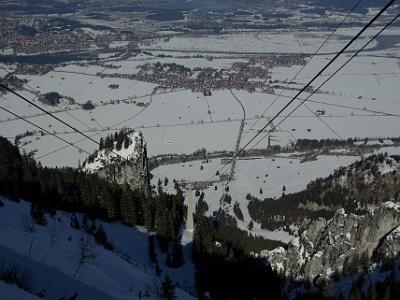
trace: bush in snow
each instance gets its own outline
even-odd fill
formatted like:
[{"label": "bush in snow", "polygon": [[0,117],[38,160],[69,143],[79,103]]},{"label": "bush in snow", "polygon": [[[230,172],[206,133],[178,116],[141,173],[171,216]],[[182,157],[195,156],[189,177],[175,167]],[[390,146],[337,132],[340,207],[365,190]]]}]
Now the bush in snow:
[{"label": "bush in snow", "polygon": [[43,209],[37,204],[33,203],[31,203],[31,206],[30,213],[33,219],[38,225],[43,225],[41,226],[47,225],[47,221],[45,217]]},{"label": "bush in snow", "polygon": [[106,233],[101,225],[95,230],[94,235],[95,239],[97,243],[101,245],[106,249],[112,251],[113,251],[114,248],[112,244],[108,240]]},{"label": "bush in snow", "polygon": [[6,262],[2,261],[0,264],[0,280],[2,280],[8,284],[14,284],[20,288],[28,292],[30,292],[31,288],[31,274],[27,269],[21,268],[15,263]]}]

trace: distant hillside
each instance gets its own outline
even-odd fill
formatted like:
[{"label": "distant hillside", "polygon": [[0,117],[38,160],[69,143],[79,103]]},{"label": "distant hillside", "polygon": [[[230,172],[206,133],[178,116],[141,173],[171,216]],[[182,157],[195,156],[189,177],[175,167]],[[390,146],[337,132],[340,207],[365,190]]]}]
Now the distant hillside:
[{"label": "distant hillside", "polygon": [[[310,3],[309,4],[327,8],[330,9],[348,10],[352,8],[356,2],[357,1],[341,0],[311,0],[306,2]],[[383,0],[363,0],[359,6],[356,11],[359,12],[363,12],[363,13],[367,12],[367,8],[374,7],[382,7],[389,1]]]},{"label": "distant hillside", "polygon": [[400,231],[400,155],[378,154],[358,161],[347,167],[340,168],[329,177],[311,182],[305,191],[285,196],[277,200],[267,199],[263,201],[249,197],[249,211],[253,218],[267,228],[296,224],[300,226],[299,236],[290,242],[287,249],[281,247],[270,251],[262,251],[261,256],[267,258],[274,270],[303,283],[297,285],[292,283],[285,288],[290,298],[298,299],[299,294],[315,295],[316,299],[373,299],[396,299],[399,275]]},{"label": "distant hillside", "polygon": [[261,223],[263,228],[271,230],[284,226],[289,226],[293,224],[301,225],[306,220],[314,220],[321,217],[328,218],[332,217],[337,209],[343,208],[350,213],[362,213],[379,204],[386,201],[400,201],[400,156],[394,155],[390,157],[381,153],[380,155],[374,155],[354,163],[347,167],[340,168],[331,175],[325,178],[318,179],[308,184],[307,188],[303,191],[296,193],[284,195],[278,200],[270,199],[259,200],[251,195],[247,197],[249,201],[248,209],[251,216],[254,220]]}]

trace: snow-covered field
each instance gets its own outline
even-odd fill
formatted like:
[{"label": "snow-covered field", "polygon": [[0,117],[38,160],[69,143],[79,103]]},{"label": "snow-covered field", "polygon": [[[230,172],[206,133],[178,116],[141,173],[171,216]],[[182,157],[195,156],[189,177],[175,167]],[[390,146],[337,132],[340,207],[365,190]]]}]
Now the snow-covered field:
[{"label": "snow-covered field", "polygon": [[[143,82],[125,79],[103,78],[97,76],[89,75],[97,72],[97,67],[92,71],[92,66],[86,74],[80,74],[78,70],[74,71],[68,70],[65,72],[61,70],[57,70],[56,72],[50,72],[45,75],[39,76],[19,76],[23,78],[29,77],[29,82],[30,86],[40,93],[43,94],[56,91],[63,96],[68,96],[74,98],[77,103],[85,103],[87,100],[97,104],[101,102],[108,102],[111,100],[122,100],[151,94],[155,86],[155,85]],[[113,84],[119,84],[119,89],[111,89],[109,86]]]},{"label": "snow-covered field", "polygon": [[[238,58],[217,54],[217,58],[210,60],[205,57],[191,57],[195,48],[206,48],[211,51],[219,51],[314,52],[326,36],[326,32],[260,32],[235,33],[218,36],[186,37],[180,36],[148,47],[181,47],[189,53],[153,51],[153,55],[146,53],[122,60],[106,57],[104,63],[115,65],[117,69],[106,69],[96,65],[80,66],[73,64],[57,67],[55,71],[42,76],[18,76],[29,79],[29,86],[41,92],[58,91],[61,95],[75,98],[79,104],[90,100],[97,105],[94,110],[84,111],[77,105],[62,104],[58,107],[48,106],[38,102],[35,94],[28,88],[20,93],[43,107],[54,112],[60,118],[97,140],[123,127],[129,127],[142,131],[148,146],[148,156],[169,153],[190,153],[200,148],[205,148],[209,151],[222,150],[233,151],[243,114],[242,108],[229,90],[212,91],[212,96],[207,96],[187,90],[157,90],[155,95],[150,95],[157,85],[134,80],[117,78],[103,78],[96,76],[97,72],[128,74],[137,74],[139,66],[148,63],[174,63],[193,68],[198,67],[229,68],[236,61],[247,61],[244,57]],[[400,87],[399,83],[400,74],[399,45],[392,48],[363,52],[349,64],[315,95],[282,123],[273,134],[272,145],[285,145],[298,139],[389,137],[399,136],[398,130],[400,122]],[[84,149],[80,151],[49,135],[40,135],[38,130],[0,109],[0,134],[11,138],[30,130],[36,130],[36,134],[22,139],[19,146],[26,151],[36,151],[34,156],[46,166],[76,166],[88,156],[84,151],[93,152],[98,146],[48,116],[41,115],[37,109],[28,105],[13,95],[8,94],[0,101],[0,105],[22,116]],[[280,196],[283,181],[289,181],[285,172],[298,173],[294,168],[298,161],[280,169],[264,160],[238,162],[237,178],[239,203],[247,192],[257,194],[261,186],[265,196]],[[295,95],[296,91],[286,91],[276,100],[282,90],[275,87],[275,95],[263,93],[260,89],[253,92],[233,90],[234,94],[244,106],[246,119],[241,143],[242,147]],[[327,176],[335,167],[350,163],[352,157],[331,158],[335,161],[329,162],[322,158],[314,162],[300,165],[303,176],[296,176],[286,184],[288,191],[301,189],[316,176]],[[289,87],[300,89],[334,56],[329,54],[315,56]],[[282,86],[296,74],[301,66],[269,68],[268,74]],[[322,49],[322,53],[334,52],[341,48],[356,29],[344,29]],[[348,53],[329,68],[312,86],[317,87],[342,63],[348,58]],[[194,168],[179,168],[179,173],[187,179],[196,174]],[[264,184],[264,169],[257,168],[259,161],[265,168],[274,170]],[[212,210],[218,208],[220,192],[212,192],[216,196],[211,204]],[[384,33],[397,37],[400,33],[396,27]],[[281,115],[286,116],[300,101],[296,101]],[[266,147],[268,140],[264,139],[257,147]],[[247,172],[251,169],[247,164],[255,163],[253,174]],[[284,118],[279,116],[273,123],[277,126]],[[358,44],[374,33],[373,28]],[[168,170],[168,177],[176,176],[171,165],[172,171]],[[317,110],[326,112],[318,118],[315,114]],[[118,89],[110,89],[110,84],[119,84]],[[159,53],[173,57],[156,57]],[[299,98],[303,99],[310,94],[304,93]],[[205,170],[201,174],[205,174],[209,166],[205,166]],[[307,175],[308,166],[313,166]]]},{"label": "snow-covered field", "polygon": [[[330,33],[321,31],[317,32],[289,32],[285,30],[278,31],[255,31],[251,32],[247,31],[241,32],[233,31],[229,33],[216,35],[186,36],[177,36],[167,40],[162,39],[154,42],[149,45],[143,45],[141,49],[151,49],[202,52],[217,52],[250,53],[313,53],[323,42]],[[347,29],[338,30],[336,37],[326,43],[321,53],[333,53],[343,47],[352,36],[358,32],[360,28]],[[374,28],[369,30],[354,44],[353,49],[359,47],[363,44],[381,28]],[[391,31],[389,30],[384,34],[399,34],[395,30]],[[367,47],[372,48],[377,44],[372,43]]]},{"label": "snow-covered field", "polygon": [[[148,250],[148,234],[138,229],[128,227],[118,223],[108,223],[96,220],[94,224],[103,226],[109,240],[115,247],[114,252],[107,250],[93,241],[93,252],[96,257],[88,263],[84,263],[74,279],[73,275],[78,267],[79,252],[78,242],[83,236],[86,240],[86,234],[81,230],[70,228],[70,214],[58,210],[54,217],[46,216],[48,226],[39,226],[31,220],[29,203],[23,202],[17,203],[1,197],[4,207],[0,207],[0,251],[1,263],[14,264],[30,273],[32,290],[33,295],[45,289],[44,299],[59,299],[63,297],[71,297],[74,293],[78,292],[78,299],[135,299],[139,297],[150,299],[157,299],[156,289],[160,287],[160,281],[166,273],[184,289],[193,291],[194,277],[194,268],[190,258],[191,252],[188,246],[184,247],[185,255],[185,265],[178,269],[170,269],[165,266],[165,255],[158,252],[158,259],[163,272],[160,278],[156,276],[147,256]],[[0,282],[0,296],[11,295],[7,299],[37,299],[14,286]],[[191,295],[180,288],[176,288],[177,299],[194,299]],[[26,232],[24,224],[34,224],[34,232]],[[82,221],[82,216],[77,214],[78,220]]]}]

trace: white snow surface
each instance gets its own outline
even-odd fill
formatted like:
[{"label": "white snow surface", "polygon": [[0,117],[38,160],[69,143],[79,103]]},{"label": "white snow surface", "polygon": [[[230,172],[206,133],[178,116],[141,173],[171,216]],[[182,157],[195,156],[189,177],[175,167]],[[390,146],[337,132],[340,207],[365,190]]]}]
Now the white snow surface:
[{"label": "white snow surface", "polygon": [[400,203],[398,202],[388,201],[383,203],[382,202],[382,206],[387,208],[397,210],[395,211],[400,211]]},{"label": "white snow surface", "polygon": [[[137,73],[140,65],[147,63],[176,63],[191,67],[229,68],[235,61],[246,61],[246,59],[221,56],[211,61],[205,58],[190,57],[190,53],[183,53],[173,57],[159,57],[143,54],[120,61],[112,60],[105,62],[120,68],[108,70],[96,65],[82,66],[70,63],[44,75],[17,75],[29,80],[29,86],[42,93],[56,91],[65,96],[72,96],[79,104],[91,100],[96,106],[95,110],[84,111],[77,105],[62,105],[54,107],[39,103],[35,94],[28,88],[20,93],[50,111],[58,111],[57,116],[97,140],[125,126],[141,130],[145,134],[149,156],[167,153],[189,153],[204,147],[208,150],[233,150],[243,114],[241,107],[228,90],[213,91],[212,96],[208,97],[189,91],[175,90],[159,91],[152,97],[156,84],[122,78],[112,78],[96,76],[97,72],[128,74]],[[282,123],[274,134],[273,144],[285,145],[299,138],[319,139],[339,137],[315,116],[316,110],[326,110],[326,115],[319,117],[343,138],[357,138],[374,137],[368,144],[391,145],[387,137],[398,137],[398,117],[382,114],[378,112],[399,114],[400,104],[397,97],[400,93],[399,78],[398,48],[363,52],[322,88],[322,92],[314,95],[307,104],[308,108],[302,106]],[[295,91],[286,91],[269,109],[254,127],[250,130],[255,121],[274,100],[281,90],[275,88],[275,96],[256,90],[253,94],[246,91],[234,91],[246,109],[246,121],[241,145],[247,143],[253,135],[267,123],[267,117],[273,116],[295,95]],[[46,166],[76,166],[86,158],[86,154],[48,135],[42,136],[37,134],[23,139],[22,149],[36,152],[35,156]],[[0,104],[24,117],[31,116],[29,120],[55,133],[62,134],[64,138],[91,152],[95,149],[96,145],[78,134],[47,116],[34,116],[41,112],[26,104],[12,94],[6,94]],[[9,137],[12,141],[15,136],[33,128],[22,120],[12,120],[12,116],[0,109],[0,134]],[[333,57],[326,54],[314,57],[290,87],[300,88]],[[276,67],[268,70],[271,80],[290,80],[302,66]],[[346,54],[330,67],[312,86],[317,86],[348,58]],[[323,32],[311,33],[302,33],[313,39],[314,51]],[[119,84],[119,89],[109,89],[109,84]],[[339,48],[342,41],[332,41],[335,48]],[[283,115],[290,111],[299,102],[295,101]],[[267,147],[266,138],[257,147]],[[249,35],[247,39],[253,38],[260,42],[259,38]],[[353,32],[344,30],[344,37]],[[186,36],[188,44],[195,42]],[[302,94],[299,98],[305,98],[308,94]],[[379,143],[379,138],[383,139],[385,143]],[[63,111],[67,108],[75,109],[70,111]],[[275,123],[282,121],[280,116]],[[294,35],[303,35],[300,31]],[[274,38],[280,36],[273,33]]]},{"label": "white snow surface", "polygon": [[12,300],[36,300],[41,299],[22,290],[15,285],[11,284],[6,284],[5,282],[1,281],[0,282],[0,294],[3,299]]},{"label": "white snow surface", "polygon": [[[78,240],[86,234],[81,230],[70,228],[70,214],[58,210],[54,218],[46,213],[47,226],[34,225],[34,232],[26,232],[22,223],[26,222],[33,223],[29,214],[30,207],[29,203],[23,201],[15,202],[1,197],[4,207],[0,207],[0,259],[10,263],[15,263],[18,267],[27,269],[32,274],[32,292],[36,293],[44,289],[46,290],[44,299],[58,299],[64,296],[72,296],[76,291],[81,299],[136,299],[140,293],[144,296],[147,290],[150,296],[146,299],[158,299],[154,287],[160,287],[160,282],[166,273],[183,288],[193,291],[194,277],[194,268],[190,258],[190,250],[184,247],[186,265],[178,269],[169,269],[165,264],[165,254],[158,252],[159,265],[163,271],[162,276],[158,278],[148,260],[148,233],[140,229],[131,228],[119,223],[109,223],[97,220],[94,224],[103,226],[109,240],[114,245],[115,251],[107,250],[93,241],[96,258],[92,263],[83,265],[75,278],[72,276],[77,268]],[[191,295],[180,288],[176,288],[177,299],[194,299]],[[0,285],[0,291],[5,290],[10,293],[17,292],[12,288]],[[82,214],[76,214],[80,223],[82,219]],[[25,299],[22,297],[6,299]]]},{"label": "white snow surface", "polygon": [[[295,53],[310,53],[321,44],[329,33],[327,32],[289,32],[282,30],[273,31],[233,32],[225,34],[215,35],[206,35],[189,37],[187,36],[176,36],[167,40],[163,39],[157,40],[152,44],[148,46],[142,46],[141,49],[169,49],[194,52],[199,51],[210,51],[208,52],[218,51],[251,52],[272,52]],[[347,41],[346,37],[350,37],[358,30],[356,28],[350,32],[349,30],[340,30],[340,33],[328,42],[323,49],[322,53],[330,53],[338,50],[344,46]],[[364,36],[357,41],[355,47],[363,44],[370,36]],[[367,34],[373,35],[372,30]],[[369,47],[373,47],[374,41]]]}]

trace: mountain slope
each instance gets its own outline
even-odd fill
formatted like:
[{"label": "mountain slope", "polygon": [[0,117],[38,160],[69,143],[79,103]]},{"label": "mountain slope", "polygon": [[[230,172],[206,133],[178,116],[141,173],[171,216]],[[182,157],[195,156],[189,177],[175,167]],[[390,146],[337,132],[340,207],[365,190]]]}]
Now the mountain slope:
[{"label": "mountain slope", "polygon": [[264,251],[263,255],[267,257],[274,267],[297,279],[313,280],[318,276],[327,278],[335,272],[340,273],[350,270],[351,265],[359,264],[361,260],[379,262],[385,259],[395,259],[400,248],[399,240],[400,224],[400,203],[388,202],[383,203],[376,208],[363,215],[346,214],[343,208],[336,212],[332,219],[326,220],[322,218],[312,223],[301,232],[300,237],[293,240],[287,250],[281,249],[270,251]]},{"label": "mountain slope", "polygon": [[[287,249],[280,247],[270,251],[262,251],[260,255],[268,260],[273,269],[286,276],[288,282],[285,292],[294,300],[307,289],[312,289],[304,294],[339,298],[367,296],[371,291],[380,295],[393,295],[397,293],[391,288],[399,283],[400,228],[400,209],[398,177],[400,166],[398,156],[372,155],[336,172],[328,177],[309,184],[306,190],[294,196],[288,195],[283,206],[293,204],[292,208],[285,212],[289,217],[292,210],[314,212],[314,218],[305,218],[301,223],[298,236],[289,243]],[[297,214],[294,220],[300,222],[301,214]],[[279,199],[274,211],[279,208]],[[326,214],[327,211],[332,212],[332,216]]]},{"label": "mountain slope", "polygon": [[[176,276],[176,271],[167,268],[163,262],[165,255],[158,253],[162,273],[160,277],[156,276],[155,270],[148,257],[148,233],[117,223],[110,223],[89,219],[83,215],[56,211],[53,215],[45,214],[47,225],[37,225],[30,216],[30,205],[24,201],[16,202],[1,198],[3,205],[0,209],[0,260],[27,270],[31,275],[31,291],[34,295],[46,289],[44,299],[58,299],[62,297],[70,297],[78,292],[78,299],[133,299],[140,296],[152,299],[158,298],[162,281],[165,274],[169,274],[173,280],[177,280],[181,286],[185,285],[181,277]],[[87,239],[90,243],[94,258],[79,266],[80,240]],[[108,242],[113,246],[113,251],[106,249],[102,244],[96,243],[96,238],[87,229],[97,228],[101,226],[106,234]],[[192,299],[192,296],[177,287],[176,292],[178,299]],[[188,275],[193,272],[190,262],[184,270],[186,279],[190,280]],[[77,220],[80,225],[79,230],[76,226]],[[191,261],[189,256],[186,261]]]}]

